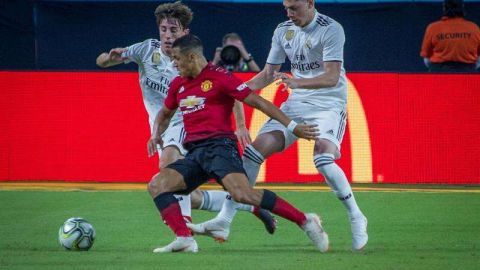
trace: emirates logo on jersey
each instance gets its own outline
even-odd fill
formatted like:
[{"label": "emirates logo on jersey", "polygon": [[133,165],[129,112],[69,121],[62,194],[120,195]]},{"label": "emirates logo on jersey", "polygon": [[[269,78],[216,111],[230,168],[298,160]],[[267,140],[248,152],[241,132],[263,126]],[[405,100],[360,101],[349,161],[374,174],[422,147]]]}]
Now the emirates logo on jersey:
[{"label": "emirates logo on jersey", "polygon": [[203,92],[207,92],[212,89],[213,85],[213,83],[209,80],[207,80],[203,82],[202,81],[201,88]]}]

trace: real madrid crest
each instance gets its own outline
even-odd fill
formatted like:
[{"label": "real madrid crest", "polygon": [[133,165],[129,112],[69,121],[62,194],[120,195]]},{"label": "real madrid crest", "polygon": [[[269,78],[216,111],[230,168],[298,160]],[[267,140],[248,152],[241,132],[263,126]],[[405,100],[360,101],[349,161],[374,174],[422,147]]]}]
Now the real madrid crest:
[{"label": "real madrid crest", "polygon": [[154,52],[153,52],[151,61],[152,61],[153,64],[158,65],[160,64],[161,60],[161,56],[160,52],[156,51]]},{"label": "real madrid crest", "polygon": [[309,49],[312,49],[312,44],[310,40],[311,39],[307,39],[306,44],[305,42],[305,46]]},{"label": "real madrid crest", "polygon": [[287,30],[287,32],[285,34],[285,39],[288,41],[292,40],[295,35],[295,34],[294,30]]},{"label": "real madrid crest", "polygon": [[209,80],[207,80],[203,82],[202,81],[201,88],[203,92],[207,92],[212,89],[213,85],[213,83]]}]

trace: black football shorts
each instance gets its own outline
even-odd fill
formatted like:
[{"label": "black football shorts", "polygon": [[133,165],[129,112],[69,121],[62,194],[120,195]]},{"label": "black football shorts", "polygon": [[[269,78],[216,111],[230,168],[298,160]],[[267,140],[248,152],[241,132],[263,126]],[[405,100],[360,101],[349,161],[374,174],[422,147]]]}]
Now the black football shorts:
[{"label": "black football shorts", "polygon": [[180,159],[169,165],[167,167],[175,170],[182,175],[187,186],[186,190],[179,192],[188,194],[210,179],[215,179],[220,185],[222,179],[227,175],[231,173],[241,173],[245,174],[242,161],[239,153],[236,140],[228,138],[213,138],[189,143],[186,146],[188,152],[184,159]]}]

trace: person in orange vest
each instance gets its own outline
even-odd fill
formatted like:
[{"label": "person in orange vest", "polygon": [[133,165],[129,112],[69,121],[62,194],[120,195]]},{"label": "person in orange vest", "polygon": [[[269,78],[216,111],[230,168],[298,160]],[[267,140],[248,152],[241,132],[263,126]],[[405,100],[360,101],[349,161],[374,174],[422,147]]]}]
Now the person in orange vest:
[{"label": "person in orange vest", "polygon": [[464,9],[463,0],[444,0],[443,7],[443,15],[441,19],[428,25],[424,37],[420,54],[424,59],[425,65],[433,72],[473,72],[479,67],[480,63],[479,57],[480,53],[480,30],[477,24],[464,18]]}]

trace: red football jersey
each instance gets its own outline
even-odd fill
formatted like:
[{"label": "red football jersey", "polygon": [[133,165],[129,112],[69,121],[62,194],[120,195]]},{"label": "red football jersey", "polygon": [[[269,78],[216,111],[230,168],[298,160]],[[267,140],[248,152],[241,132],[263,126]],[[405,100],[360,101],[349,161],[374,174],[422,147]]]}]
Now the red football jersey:
[{"label": "red football jersey", "polygon": [[168,109],[173,110],[180,108],[182,113],[186,132],[186,136],[184,140],[184,144],[209,138],[224,137],[236,139],[231,121],[231,116],[235,99],[242,101],[252,92],[243,82],[224,69],[209,63],[195,79],[188,79],[178,76],[171,82],[165,104]]}]

